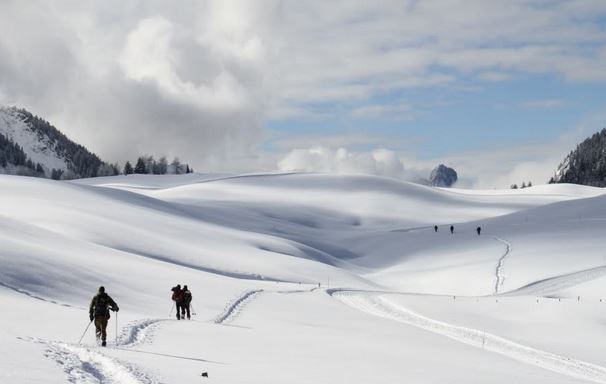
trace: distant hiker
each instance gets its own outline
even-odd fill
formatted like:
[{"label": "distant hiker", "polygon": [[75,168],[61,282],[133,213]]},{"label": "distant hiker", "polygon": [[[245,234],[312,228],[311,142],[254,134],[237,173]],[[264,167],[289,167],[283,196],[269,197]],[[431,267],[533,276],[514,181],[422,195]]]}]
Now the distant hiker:
[{"label": "distant hiker", "polygon": [[438,227],[436,224],[434,227],[434,231],[437,232],[438,232]]},{"label": "distant hiker", "polygon": [[171,291],[173,292],[172,296],[172,300],[175,302],[176,308],[176,316],[179,321],[181,318],[181,311],[185,312],[186,311],[182,308],[184,303],[184,292],[181,288],[180,284],[176,285],[178,286],[172,288]]},{"label": "distant hiker", "polygon": [[451,224],[450,229],[451,234],[455,233],[454,232],[454,226],[452,225]]},{"label": "distant hiker", "polygon": [[190,307],[192,299],[192,295],[190,291],[189,292],[188,287],[186,284],[183,288],[183,297],[182,312],[181,317],[184,318],[186,313],[187,319],[191,319],[190,312]]},{"label": "distant hiker", "polygon": [[96,335],[97,341],[101,338],[103,348],[105,347],[107,334],[106,332],[108,321],[110,317],[110,310],[117,312],[119,311],[118,305],[115,302],[109,295],[105,293],[105,289],[102,285],[98,290],[98,294],[94,296],[90,304],[89,312],[89,316],[91,323],[94,319],[96,330]]},{"label": "distant hiker", "polygon": [[481,233],[481,228],[479,225],[476,230],[477,230],[477,234],[480,235]]}]

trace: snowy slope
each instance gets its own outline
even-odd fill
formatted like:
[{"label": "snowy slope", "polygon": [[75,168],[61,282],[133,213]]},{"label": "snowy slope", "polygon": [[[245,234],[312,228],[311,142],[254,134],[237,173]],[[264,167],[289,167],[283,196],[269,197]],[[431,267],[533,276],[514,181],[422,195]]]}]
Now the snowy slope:
[{"label": "snowy slope", "polygon": [[37,134],[23,121],[23,117],[14,109],[0,106],[0,133],[20,145],[25,153],[32,162],[42,164],[48,176],[52,169],[67,171],[68,167],[66,158],[58,153],[55,143],[46,136]]},{"label": "snowy slope", "polygon": [[[565,185],[540,186],[516,191],[471,191],[435,189],[378,177],[305,174],[242,175],[122,176],[65,182],[0,175],[0,297],[7,310],[0,318],[0,382],[166,383],[197,382],[207,370],[211,380],[223,383],[447,382],[542,383],[606,382],[606,363],[596,346],[604,343],[601,294],[606,286],[606,267],[601,239],[606,228],[603,189]],[[77,342],[88,322],[86,306],[99,285],[104,285],[120,305],[119,319],[111,319],[110,349],[96,347],[90,329],[81,346]],[[196,315],[191,323],[174,321],[169,289],[177,283],[188,284],[193,292]],[[474,231],[479,224],[484,229],[480,237]],[[455,234],[446,231],[454,223]]]}]

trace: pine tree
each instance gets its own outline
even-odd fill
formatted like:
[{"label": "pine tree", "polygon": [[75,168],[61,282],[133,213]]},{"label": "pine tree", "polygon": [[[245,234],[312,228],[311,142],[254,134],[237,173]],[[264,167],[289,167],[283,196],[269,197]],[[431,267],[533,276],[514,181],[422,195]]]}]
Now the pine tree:
[{"label": "pine tree", "polygon": [[526,188],[526,185],[524,181],[521,186],[521,190],[522,189]]},{"label": "pine tree", "polygon": [[517,184],[512,184],[510,187],[510,189],[518,189],[518,188]]},{"label": "pine tree", "polygon": [[529,181],[527,186],[530,187],[532,187],[532,183],[533,182]]},{"label": "pine tree", "polygon": [[134,171],[132,166],[130,162],[128,160],[125,164],[123,172],[124,176],[125,175],[133,174]]},{"label": "pine tree", "polygon": [[134,169],[134,173],[137,174],[146,174],[147,172],[145,161],[146,160],[142,157],[139,157],[137,161],[136,165]]}]

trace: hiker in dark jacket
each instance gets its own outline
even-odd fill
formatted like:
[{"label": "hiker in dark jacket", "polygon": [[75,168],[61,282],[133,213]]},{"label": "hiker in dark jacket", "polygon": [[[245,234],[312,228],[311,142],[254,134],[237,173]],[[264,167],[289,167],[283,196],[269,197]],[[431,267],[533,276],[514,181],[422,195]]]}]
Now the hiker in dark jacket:
[{"label": "hiker in dark jacket", "polygon": [[183,299],[182,312],[183,310],[181,317],[184,318],[186,313],[188,319],[191,319],[190,312],[190,307],[192,299],[192,295],[190,291],[189,290],[187,285],[186,284],[183,288]]},{"label": "hiker in dark jacket", "polygon": [[176,316],[178,320],[180,320],[182,316],[181,315],[182,312],[185,313],[185,309],[183,308],[184,302],[184,292],[181,288],[180,284],[179,284],[171,289],[173,293],[172,295],[172,299],[175,303],[176,307]]},{"label": "hiker in dark jacket", "polygon": [[481,228],[479,225],[477,228],[477,234],[480,235],[481,233]]},{"label": "hiker in dark jacket", "polygon": [[94,296],[90,304],[89,315],[90,320],[95,322],[96,334],[97,340],[101,339],[102,343],[101,345],[105,347],[107,334],[106,332],[108,321],[110,317],[110,309],[113,311],[118,312],[119,310],[118,306],[112,298],[105,292],[105,289],[102,285],[98,290],[98,294]]},{"label": "hiker in dark jacket", "polygon": [[454,232],[454,226],[452,225],[451,224],[450,229],[451,234],[455,233]]},{"label": "hiker in dark jacket", "polygon": [[437,232],[438,232],[438,227],[436,224],[434,227],[434,231]]}]

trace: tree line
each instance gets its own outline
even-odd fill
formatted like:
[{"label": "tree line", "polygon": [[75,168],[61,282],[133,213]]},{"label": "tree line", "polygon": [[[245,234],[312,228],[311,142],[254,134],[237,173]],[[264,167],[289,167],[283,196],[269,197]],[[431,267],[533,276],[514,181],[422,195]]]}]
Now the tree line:
[{"label": "tree line", "polygon": [[533,184],[530,180],[527,184],[524,182],[518,187],[517,183],[516,185],[515,183],[510,186],[510,189],[523,189],[528,187],[532,187]]},{"label": "tree line", "polygon": [[132,165],[128,160],[123,167],[123,175],[136,174],[154,174],[158,175],[167,174],[182,174],[193,173],[193,169],[187,164],[182,164],[177,156],[169,164],[165,156],[155,160],[153,156],[152,156],[146,155],[148,156],[140,156],[137,160],[134,167]]}]

